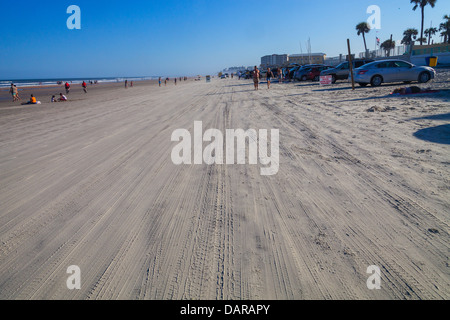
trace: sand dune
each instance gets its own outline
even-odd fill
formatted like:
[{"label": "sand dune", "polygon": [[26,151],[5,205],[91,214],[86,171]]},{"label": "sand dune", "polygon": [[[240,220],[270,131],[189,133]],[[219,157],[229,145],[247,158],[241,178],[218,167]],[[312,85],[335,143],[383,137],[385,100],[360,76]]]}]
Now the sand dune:
[{"label": "sand dune", "polygon": [[[86,96],[75,89],[69,96],[71,102],[50,104],[47,97],[38,97],[44,104],[37,106],[22,106],[7,102],[0,104],[0,299],[391,299],[450,299],[448,266],[450,197],[449,94],[445,90],[438,94],[403,97],[386,96],[397,86],[352,89],[347,82],[326,88],[310,82],[272,85],[270,92],[264,85],[256,93],[249,81],[213,79],[211,83],[191,81],[160,88],[153,84],[139,84],[127,90],[118,86],[90,90]],[[178,128],[193,130],[194,121],[203,121],[203,129],[280,129],[280,163],[278,175],[260,176],[260,165],[173,165],[171,133]],[[66,284],[70,264],[81,268],[81,290],[69,290]],[[381,268],[381,290],[369,290],[366,285],[370,264]],[[434,83],[421,86],[448,90],[450,71],[440,71]]]}]

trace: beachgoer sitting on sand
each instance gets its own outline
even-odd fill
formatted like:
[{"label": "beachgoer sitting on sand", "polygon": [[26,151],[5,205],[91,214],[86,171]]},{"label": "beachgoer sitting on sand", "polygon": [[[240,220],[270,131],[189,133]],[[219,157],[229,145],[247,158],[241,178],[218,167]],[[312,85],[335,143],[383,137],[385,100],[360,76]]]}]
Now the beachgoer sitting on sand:
[{"label": "beachgoer sitting on sand", "polygon": [[58,102],[58,100],[57,100],[55,95],[53,95],[51,99],[52,104],[54,102]]},{"label": "beachgoer sitting on sand", "polygon": [[66,96],[61,93],[60,92],[60,96],[59,101],[62,101],[63,102],[68,100]]},{"label": "beachgoer sitting on sand", "polygon": [[28,102],[24,103],[22,103],[22,105],[27,104],[41,104],[41,102],[36,100],[36,99],[33,95],[32,93],[30,99]]},{"label": "beachgoer sitting on sand", "polygon": [[412,86],[410,87],[405,87],[396,89],[391,93],[394,94],[403,94],[420,93],[422,91],[421,88],[420,88],[416,86]]}]

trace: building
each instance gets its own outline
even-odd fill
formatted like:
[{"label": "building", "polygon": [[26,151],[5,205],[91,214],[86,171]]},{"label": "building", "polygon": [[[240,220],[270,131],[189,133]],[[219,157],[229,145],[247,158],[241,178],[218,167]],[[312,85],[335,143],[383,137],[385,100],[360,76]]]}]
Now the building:
[{"label": "building", "polygon": [[238,67],[231,67],[227,68],[222,71],[224,73],[232,74],[233,73],[237,73],[237,72],[246,70],[246,67],[245,66],[242,66]]},{"label": "building", "polygon": [[322,53],[307,53],[305,54],[293,54],[288,56],[288,60],[289,64],[290,64],[294,63],[299,65],[314,64],[324,64],[326,58],[326,54]]},{"label": "building", "polygon": [[288,60],[288,55],[286,54],[275,54],[271,55],[268,55],[261,58],[261,68],[274,67],[280,67],[286,64]]}]

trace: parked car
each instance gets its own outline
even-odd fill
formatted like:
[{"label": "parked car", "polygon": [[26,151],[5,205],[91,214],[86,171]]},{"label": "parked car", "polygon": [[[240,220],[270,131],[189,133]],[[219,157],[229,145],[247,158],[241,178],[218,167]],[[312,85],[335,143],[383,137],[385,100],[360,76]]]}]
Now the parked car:
[{"label": "parked car", "polygon": [[313,67],[307,72],[306,77],[307,80],[318,81],[320,80],[320,76],[322,71],[327,70],[332,68],[331,66],[327,66],[323,65],[324,66],[315,66]]},{"label": "parked car", "polygon": [[[296,72],[300,67],[301,66],[295,66],[293,67],[291,66],[283,69],[283,73],[285,77],[285,79],[289,79],[290,80],[294,79],[294,76]],[[288,75],[287,71],[288,72],[289,70],[289,75]]]},{"label": "parked car", "polygon": [[310,65],[305,65],[301,67],[296,71],[293,78],[299,81],[304,81],[308,80],[308,73],[315,67],[321,67],[324,65],[317,64],[314,64]]},{"label": "parked car", "polygon": [[[332,77],[332,83],[334,83],[338,80],[347,80],[350,74],[350,65],[348,61],[345,61],[340,64],[334,68],[328,69],[321,72],[320,76],[331,75]],[[352,61],[353,63],[353,68],[355,69],[360,67],[366,64],[373,62],[374,60],[361,59],[357,59]]]},{"label": "parked car", "polygon": [[383,60],[370,63],[354,70],[354,76],[355,82],[359,83],[362,86],[366,86],[370,83],[374,87],[379,86],[383,83],[403,82],[410,83],[417,80],[420,83],[426,83],[435,78],[436,72],[432,67],[417,66],[402,60]]}]

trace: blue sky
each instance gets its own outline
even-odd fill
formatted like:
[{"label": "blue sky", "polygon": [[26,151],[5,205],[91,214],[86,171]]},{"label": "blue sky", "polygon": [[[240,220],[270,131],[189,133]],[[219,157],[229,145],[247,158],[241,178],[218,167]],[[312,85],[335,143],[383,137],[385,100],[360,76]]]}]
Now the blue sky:
[{"label": "blue sky", "polygon": [[[346,53],[346,39],[350,38],[353,52],[363,52],[363,38],[356,36],[355,25],[368,19],[367,6],[378,5],[381,10],[381,30],[370,32],[367,38],[369,48],[374,49],[376,35],[385,40],[393,34],[394,39],[401,39],[404,30],[413,26],[420,31],[420,10],[413,11],[409,0],[347,0],[343,1],[327,0],[226,0],[102,1],[66,0],[0,2],[0,19],[2,26],[0,33],[0,79],[89,77],[176,76],[213,74],[227,67],[259,65],[261,56],[275,53],[300,54],[300,42],[306,54],[306,42],[310,37],[312,52],[323,52],[330,56]],[[445,14],[450,14],[450,0],[438,0],[435,8],[426,7],[425,26],[438,26]],[[66,11],[70,5],[78,5],[81,10],[81,30],[69,30],[65,24],[69,16]]]}]

